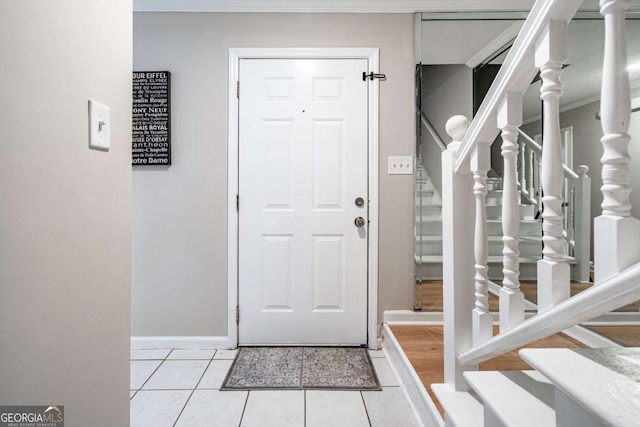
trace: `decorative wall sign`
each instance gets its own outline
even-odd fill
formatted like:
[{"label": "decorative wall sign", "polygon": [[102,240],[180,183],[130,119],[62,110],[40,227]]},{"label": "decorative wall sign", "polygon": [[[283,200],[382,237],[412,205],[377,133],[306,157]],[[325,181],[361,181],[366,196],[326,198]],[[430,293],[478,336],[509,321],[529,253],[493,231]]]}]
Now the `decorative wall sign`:
[{"label": "decorative wall sign", "polygon": [[133,97],[132,120],[132,165],[171,165],[170,122],[170,72],[164,71],[140,72],[133,72]]}]

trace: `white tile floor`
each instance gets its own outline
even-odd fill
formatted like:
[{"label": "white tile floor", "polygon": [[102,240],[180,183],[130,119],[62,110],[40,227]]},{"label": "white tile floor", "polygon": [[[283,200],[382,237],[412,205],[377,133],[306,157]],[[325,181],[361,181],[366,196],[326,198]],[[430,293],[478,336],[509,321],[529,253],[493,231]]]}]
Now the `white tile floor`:
[{"label": "white tile floor", "polygon": [[219,390],[236,354],[236,350],[131,350],[131,427],[154,427],[173,426],[196,427],[202,426],[221,427],[368,427],[411,427],[420,425],[397,380],[381,351],[370,351],[371,356],[383,391],[303,391],[293,390],[271,391],[223,391]]}]

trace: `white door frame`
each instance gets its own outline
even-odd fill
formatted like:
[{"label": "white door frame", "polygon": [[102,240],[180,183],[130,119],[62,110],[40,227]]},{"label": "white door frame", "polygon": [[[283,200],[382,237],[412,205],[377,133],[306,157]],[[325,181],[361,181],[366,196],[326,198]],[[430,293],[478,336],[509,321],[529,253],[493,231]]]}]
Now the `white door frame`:
[{"label": "white door frame", "polygon": [[[228,110],[228,217],[228,341],[231,348],[236,348],[238,344],[238,326],[236,322],[236,310],[238,303],[238,215],[236,208],[236,197],[238,193],[238,179],[239,163],[238,146],[239,134],[238,99],[236,95],[240,59],[261,59],[272,58],[295,59],[301,58],[326,59],[346,58],[353,59],[367,59],[368,69],[362,71],[379,73],[379,48],[229,48]],[[378,80],[362,82],[369,85],[368,106],[368,175],[369,207],[368,260],[368,314],[367,327],[369,348],[377,348],[378,298],[378,192],[379,136],[378,132],[379,118],[379,91]]]}]

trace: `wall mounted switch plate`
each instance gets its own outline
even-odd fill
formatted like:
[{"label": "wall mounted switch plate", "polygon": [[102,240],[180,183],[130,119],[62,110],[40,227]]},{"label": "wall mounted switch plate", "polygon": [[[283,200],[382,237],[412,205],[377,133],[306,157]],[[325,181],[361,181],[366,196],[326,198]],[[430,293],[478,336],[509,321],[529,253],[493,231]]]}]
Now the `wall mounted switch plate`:
[{"label": "wall mounted switch plate", "polygon": [[413,174],[413,156],[388,156],[388,174],[404,174],[409,175]]},{"label": "wall mounted switch plate", "polygon": [[110,108],[93,100],[89,100],[89,147],[96,150],[107,151],[110,149]]}]

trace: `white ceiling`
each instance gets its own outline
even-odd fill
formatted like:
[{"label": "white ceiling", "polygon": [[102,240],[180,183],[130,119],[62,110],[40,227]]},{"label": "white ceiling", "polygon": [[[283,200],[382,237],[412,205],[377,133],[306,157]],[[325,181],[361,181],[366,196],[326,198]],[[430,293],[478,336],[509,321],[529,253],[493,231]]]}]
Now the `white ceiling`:
[{"label": "white ceiling", "polygon": [[[513,10],[530,10],[535,0],[133,0],[133,12],[165,11],[204,12],[320,12],[343,13],[403,13],[426,12],[467,11],[492,10],[502,11]],[[592,2],[598,0],[586,0]]]},{"label": "white ceiling", "polygon": [[[603,56],[604,34],[604,24],[602,20],[575,20],[570,23],[569,40],[569,60],[561,78],[563,85],[563,96],[561,100],[561,108],[566,109],[573,108],[599,99]],[[465,64],[486,46],[491,45],[494,40],[504,41],[501,34],[517,21],[422,21],[422,64]],[[640,20],[628,20],[626,24],[627,50],[628,62],[640,61]],[[541,108],[539,94],[540,84],[536,83],[526,92],[523,110],[525,121],[531,121],[541,116]],[[629,75],[636,85],[640,85],[640,68]],[[491,62],[500,64],[506,54]],[[490,57],[492,52],[485,50],[485,60]],[[494,44],[497,50],[503,43]]]},{"label": "white ceiling", "polygon": [[[569,66],[564,69],[561,79],[563,86],[563,95],[561,99],[561,109],[569,109],[598,100],[600,96],[601,74],[603,59],[604,31],[604,21],[583,21],[573,20],[570,26],[569,58],[568,62]],[[628,63],[640,60],[640,19],[626,22],[627,52]],[[526,121],[540,116],[539,83],[527,91],[525,95],[524,115]],[[630,78],[635,84],[640,82],[640,70],[630,73]]]},{"label": "white ceiling", "polygon": [[[133,0],[134,12],[265,12],[366,13],[463,12],[496,11],[501,12],[530,10],[535,0]],[[465,64],[499,37],[514,21],[449,21],[430,21],[422,27],[422,61],[426,64]],[[597,100],[600,89],[603,36],[603,21],[580,21],[574,20],[571,25],[569,66],[563,72],[564,95],[561,102],[563,106]],[[640,21],[628,21],[627,26],[629,62],[640,60]],[[524,117],[530,120],[540,114],[539,89],[532,86],[525,96]],[[598,0],[584,0],[581,10],[598,11]],[[640,8],[640,0],[631,0],[631,9]],[[640,70],[629,77],[640,82]]]}]

